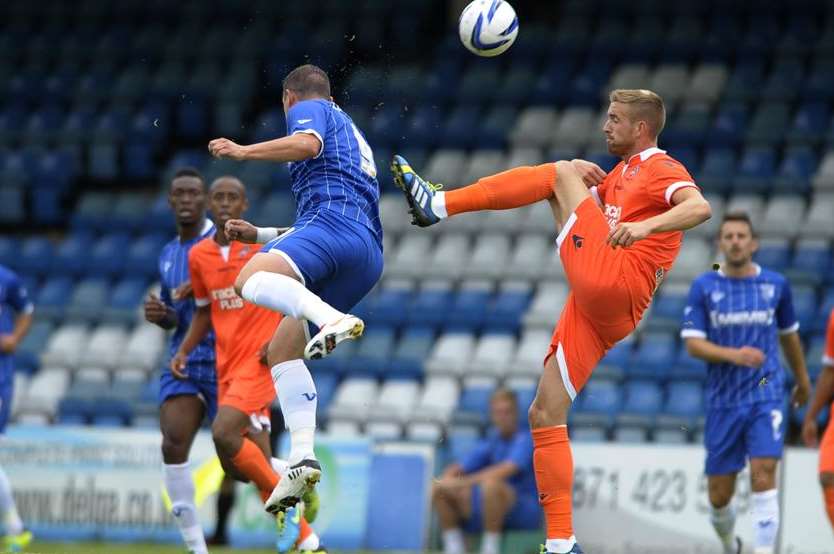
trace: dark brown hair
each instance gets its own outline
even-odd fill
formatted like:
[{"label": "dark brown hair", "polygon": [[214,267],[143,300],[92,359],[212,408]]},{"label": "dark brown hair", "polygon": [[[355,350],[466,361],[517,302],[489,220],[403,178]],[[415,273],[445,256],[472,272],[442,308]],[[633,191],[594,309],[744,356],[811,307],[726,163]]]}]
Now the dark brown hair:
[{"label": "dark brown hair", "polygon": [[301,99],[316,98],[323,98],[327,99],[331,97],[330,81],[328,76],[324,70],[312,64],[305,64],[294,69],[286,76],[283,82],[283,86],[284,90],[293,90]]},{"label": "dark brown hair", "polygon": [[724,214],[719,230],[719,237],[725,223],[730,222],[743,222],[747,224],[754,239],[757,235],[751,219],[748,213],[743,211],[735,211],[733,212],[729,212]]}]

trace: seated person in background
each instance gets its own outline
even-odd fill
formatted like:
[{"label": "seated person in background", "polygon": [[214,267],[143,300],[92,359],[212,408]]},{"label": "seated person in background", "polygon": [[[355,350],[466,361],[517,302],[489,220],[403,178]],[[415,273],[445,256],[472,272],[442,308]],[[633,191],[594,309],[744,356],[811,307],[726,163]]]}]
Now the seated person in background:
[{"label": "seated person in background", "polygon": [[538,501],[532,460],[533,446],[529,430],[519,426],[517,399],[513,391],[502,388],[493,393],[490,402],[491,427],[485,437],[461,460],[448,466],[432,489],[432,503],[438,514],[442,530],[444,554],[462,554],[466,551],[461,524],[470,532],[484,531],[480,554],[499,554],[503,528],[540,529],[542,520],[542,513]]}]

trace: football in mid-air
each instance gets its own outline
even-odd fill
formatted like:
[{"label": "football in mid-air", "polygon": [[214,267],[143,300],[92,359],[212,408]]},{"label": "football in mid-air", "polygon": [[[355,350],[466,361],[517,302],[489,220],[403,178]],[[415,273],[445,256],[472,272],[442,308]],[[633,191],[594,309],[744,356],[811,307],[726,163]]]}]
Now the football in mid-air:
[{"label": "football in mid-air", "polygon": [[518,33],[518,19],[512,6],[504,0],[473,0],[462,11],[459,21],[459,33],[462,42],[467,49],[480,56],[489,57],[496,56],[506,51],[516,40]]}]

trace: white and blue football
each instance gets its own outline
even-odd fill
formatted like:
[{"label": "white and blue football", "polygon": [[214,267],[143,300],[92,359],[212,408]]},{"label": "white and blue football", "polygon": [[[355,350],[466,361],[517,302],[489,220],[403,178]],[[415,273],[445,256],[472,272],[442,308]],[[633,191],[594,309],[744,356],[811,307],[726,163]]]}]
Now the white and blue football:
[{"label": "white and blue football", "polygon": [[474,0],[462,10],[459,22],[459,33],[462,42],[467,49],[480,56],[489,57],[496,56],[506,51],[514,42],[518,34],[518,20],[514,8],[505,0]]}]

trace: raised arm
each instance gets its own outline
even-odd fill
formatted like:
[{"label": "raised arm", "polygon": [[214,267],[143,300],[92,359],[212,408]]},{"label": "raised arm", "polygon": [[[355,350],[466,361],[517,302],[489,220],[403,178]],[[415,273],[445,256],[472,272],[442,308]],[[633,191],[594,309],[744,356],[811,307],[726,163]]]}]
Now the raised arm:
[{"label": "raised arm", "polygon": [[609,233],[608,243],[614,246],[628,246],[653,234],[662,232],[687,230],[705,221],[711,217],[711,208],[709,204],[697,188],[691,186],[679,189],[672,194],[670,201],[672,208],[658,215],[642,221],[621,223]]},{"label": "raised arm", "polygon": [[241,145],[225,138],[219,138],[212,140],[209,144],[209,150],[215,158],[230,158],[238,161],[253,160],[280,162],[297,162],[317,157],[321,149],[321,142],[315,135],[304,133],[298,133],[292,135],[249,145]]}]

